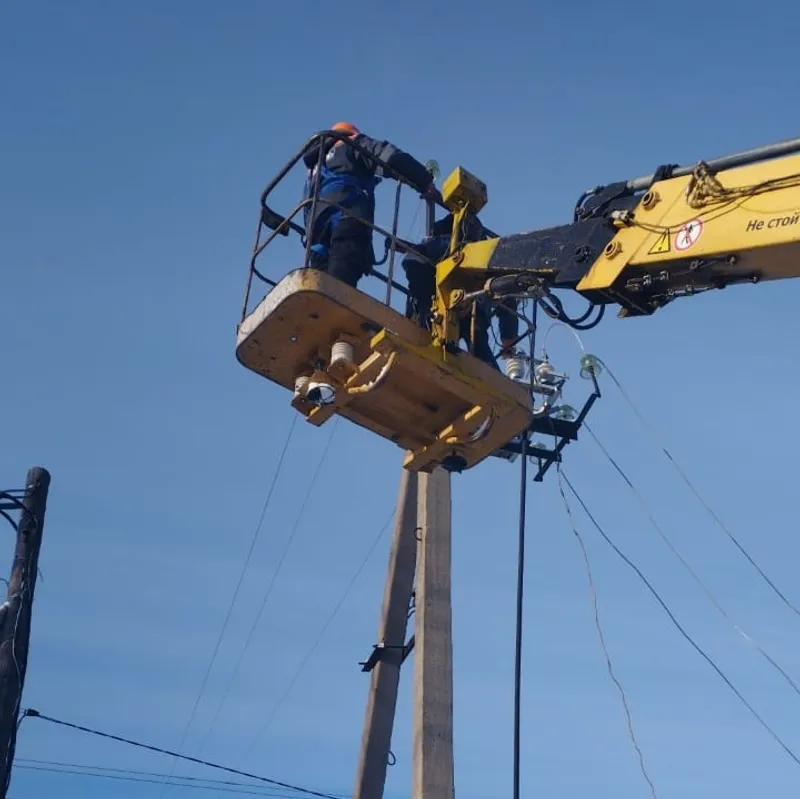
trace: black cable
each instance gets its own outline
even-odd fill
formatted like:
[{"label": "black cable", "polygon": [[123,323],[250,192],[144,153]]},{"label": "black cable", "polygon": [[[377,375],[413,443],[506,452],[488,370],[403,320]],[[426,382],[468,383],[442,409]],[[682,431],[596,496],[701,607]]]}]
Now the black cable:
[{"label": "black cable", "polygon": [[562,468],[561,473],[567,486],[601,536],[614,551],[636,574],[657,601],[681,635],[710,666],[758,722],[781,747],[796,764],[800,765],[800,759],[794,752],[749,703],[716,663],[695,641],[685,630],[656,590],[638,567],[625,555],[605,532],[590,511],[581,497],[574,488]]},{"label": "black cable", "polygon": [[395,514],[393,512],[386,521],[353,575],[339,599],[334,606],[311,646],[309,648],[289,683],[270,711],[251,745],[251,750],[266,731],[269,725],[285,702],[315,652],[321,643],[328,629],[336,617],[381,540],[388,529]]},{"label": "black cable", "polygon": [[[567,314],[560,299],[556,295],[550,294],[546,297],[539,297],[537,303],[550,318],[561,322],[578,331],[588,331],[599,325],[604,317],[606,305],[596,306],[593,302],[581,316],[573,318]],[[598,312],[592,321],[586,321],[596,308]]]},{"label": "black cable", "polygon": [[23,717],[37,718],[58,725],[96,736],[126,744],[138,748],[184,760],[215,769],[279,787],[291,790],[310,796],[320,797],[324,799],[341,799],[341,797],[328,793],[321,792],[236,769],[169,750],[84,726],[47,716],[34,709],[28,709],[24,711]]},{"label": "black cable", "polygon": [[[530,432],[526,429],[522,432],[521,449],[518,543],[515,646],[514,701],[513,738],[513,799],[520,799],[521,738],[521,702],[524,582],[527,486],[528,437]],[[533,368],[534,358],[537,309],[538,303],[534,301],[532,314],[528,329],[528,335],[530,366],[530,384],[531,391],[535,377]]]},{"label": "black cable", "polygon": [[[90,764],[27,758],[16,758],[14,764],[14,768],[29,769],[35,767],[54,770],[64,769],[66,773],[76,772],[88,776],[105,776],[110,773],[141,777],[164,778],[168,776],[165,772],[156,772],[140,769],[105,766],[96,766]],[[280,790],[269,786],[262,787],[253,783],[241,780],[223,779],[189,776],[174,777],[174,780],[190,783],[203,783],[211,785],[257,788],[261,791],[271,791]]]},{"label": "black cable", "polygon": [[327,459],[341,417],[336,416],[333,422],[330,432],[314,471],[290,532],[269,582],[257,614],[248,632],[244,646],[239,656],[232,675],[213,717],[199,750],[201,755],[221,713],[224,704],[230,692],[254,637],[256,631],[263,617],[276,582],[298,530],[322,469]]},{"label": "black cable", "polygon": [[[222,642],[230,621],[235,604],[242,586],[259,537],[262,525],[282,469],[283,462],[293,435],[297,421],[298,415],[294,414],[275,469],[259,519],[251,539],[250,545],[227,611],[199,690],[177,749],[182,749],[185,743],[209,680],[215,662],[220,651]],[[173,762],[170,777],[177,763]],[[159,796],[163,797],[166,791],[166,786]]]},{"label": "black cable", "polygon": [[687,474],[664,445],[660,443],[651,427],[648,423],[613,372],[603,360],[597,357],[597,362],[603,367],[622,395],[626,402],[650,436],[653,443],[667,458],[695,497],[714,520],[723,532],[761,577],[766,584],[787,607],[796,615],[800,617],[800,611],[775,584],[705,500],[689,478]]},{"label": "black cable", "polygon": [[519,515],[517,581],[516,612],[514,692],[513,773],[513,799],[520,799],[520,764],[521,706],[521,677],[523,629],[524,567],[525,545],[527,478],[527,454],[528,434],[527,429],[522,435],[521,452]]},{"label": "black cable", "polygon": [[653,528],[661,539],[700,588],[718,612],[745,641],[750,645],[780,674],[796,694],[800,697],[800,688],[784,668],[745,631],[727,611],[711,590],[683,556],[655,519],[641,494],[630,479],[600,440],[587,422],[583,425],[611,465],[617,472],[641,505]]},{"label": "black cable", "polygon": [[593,572],[587,548],[574,520],[571,508],[564,489],[560,463],[556,466],[559,492],[562,498],[570,527],[582,553],[593,611],[595,627],[609,678],[615,686],[619,694],[624,713],[629,736],[631,742],[639,763],[640,771],[648,785],[653,799],[658,799],[657,791],[647,769],[643,753],[634,729],[632,715],[625,689],[616,674],[606,640],[600,617],[599,605]]},{"label": "black cable", "polygon": [[[239,794],[267,797],[274,799],[294,799],[298,794],[277,793],[271,788],[262,788],[251,783],[232,781],[213,781],[213,784],[201,784],[204,780],[196,780],[192,783],[184,780],[193,778],[177,778],[170,778],[166,785],[193,790],[216,791],[220,793]],[[28,771],[115,780],[124,782],[163,785],[166,774],[154,774],[149,776],[145,773],[140,775],[134,772],[129,774],[119,773],[101,773],[80,768],[61,768],[33,765],[15,765],[15,769],[22,769]]]}]

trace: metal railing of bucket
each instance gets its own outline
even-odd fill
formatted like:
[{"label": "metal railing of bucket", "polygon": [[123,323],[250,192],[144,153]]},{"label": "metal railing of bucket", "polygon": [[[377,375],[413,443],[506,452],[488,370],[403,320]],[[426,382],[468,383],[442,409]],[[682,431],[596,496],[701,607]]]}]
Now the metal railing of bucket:
[{"label": "metal railing of bucket", "polygon": [[[310,207],[309,219],[314,219],[318,205],[322,203],[337,209],[347,216],[356,220],[384,238],[385,251],[382,259],[374,263],[368,275],[375,277],[386,284],[385,304],[390,305],[393,289],[407,295],[407,288],[395,280],[395,262],[397,253],[404,254],[414,253],[421,261],[433,264],[410,243],[397,236],[403,185],[410,185],[401,175],[385,165],[381,165],[383,172],[397,181],[394,203],[392,230],[388,230],[356,215],[346,208],[319,196],[320,169],[326,150],[325,144],[333,139],[347,141],[348,145],[362,153],[366,158],[374,160],[373,156],[355,142],[350,140],[347,133],[330,130],[319,132],[310,138],[285,165],[261,193],[258,224],[242,308],[241,321],[246,317],[254,278],[273,288],[278,282],[266,276],[257,266],[258,260],[267,247],[279,236],[288,237],[293,233],[299,236],[305,250],[303,266],[308,268],[311,251],[311,242],[304,227],[294,219]],[[319,144],[319,151],[313,195],[301,201],[286,215],[274,211],[268,204],[269,196],[310,149]],[[430,233],[436,205],[432,200],[427,200],[426,232]],[[385,274],[374,267],[388,264]],[[265,229],[271,231],[262,242],[262,234]]]}]

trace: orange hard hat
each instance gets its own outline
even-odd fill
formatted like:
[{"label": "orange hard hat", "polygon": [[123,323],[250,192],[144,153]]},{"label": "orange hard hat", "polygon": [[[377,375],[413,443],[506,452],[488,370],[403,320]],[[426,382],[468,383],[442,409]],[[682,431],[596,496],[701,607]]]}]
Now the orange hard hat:
[{"label": "orange hard hat", "polygon": [[331,130],[344,132],[349,134],[349,138],[354,138],[360,134],[359,129],[353,124],[349,122],[336,122],[331,128]]}]

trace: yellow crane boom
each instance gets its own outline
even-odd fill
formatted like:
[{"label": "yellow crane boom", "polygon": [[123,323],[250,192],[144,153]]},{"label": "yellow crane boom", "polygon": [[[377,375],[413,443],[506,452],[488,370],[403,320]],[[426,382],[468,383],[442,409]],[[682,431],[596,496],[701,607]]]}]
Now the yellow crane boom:
[{"label": "yellow crane boom", "polygon": [[[541,277],[540,286],[574,289],[595,304],[620,304],[622,316],[649,315],[675,298],[735,284],[800,276],[800,138],[684,168],[664,167],[652,175],[597,188],[580,199],[572,224],[465,245],[439,267],[439,311],[453,301],[452,292],[475,290],[478,285],[496,275],[535,275]],[[463,214],[483,204],[486,198],[453,186],[454,208]]]},{"label": "yellow crane boom", "polygon": [[[678,297],[742,283],[800,277],[800,138],[687,167],[665,166],[642,178],[617,182],[583,194],[576,206],[572,223],[470,243],[458,237],[488,200],[487,186],[460,166],[443,183],[443,203],[454,215],[453,234],[446,258],[437,264],[430,334],[387,305],[318,271],[303,268],[287,274],[238,325],[237,357],[245,367],[292,391],[292,405],[312,424],[322,425],[336,413],[405,449],[407,469],[429,471],[439,466],[458,471],[472,467],[530,430],[552,433],[558,442],[551,451],[537,451],[541,472],[558,459],[565,442],[575,439],[583,416],[571,423],[552,415],[564,381],[548,364],[527,355],[529,379],[510,379],[459,347],[459,321],[480,299],[533,298],[551,316],[582,330],[596,325],[607,305],[619,304],[621,317],[649,315]],[[273,230],[271,237],[306,232],[292,219],[303,207],[302,202],[289,217],[277,214],[265,204],[271,187],[263,194],[261,224]],[[558,298],[559,290],[573,290],[589,300],[590,310],[575,320],[566,314]],[[407,251],[411,245],[392,236],[386,252]],[[261,277],[254,262],[266,246],[257,239],[250,273]],[[589,403],[600,394],[593,371],[589,370],[595,388]],[[271,186],[289,173],[290,162]],[[537,408],[536,396],[546,398]],[[328,131],[317,136],[339,136]]]}]

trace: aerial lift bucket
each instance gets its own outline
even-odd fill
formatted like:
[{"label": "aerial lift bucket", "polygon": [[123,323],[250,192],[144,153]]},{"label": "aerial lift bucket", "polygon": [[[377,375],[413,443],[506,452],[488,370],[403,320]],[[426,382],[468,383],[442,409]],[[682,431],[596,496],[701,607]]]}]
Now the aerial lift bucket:
[{"label": "aerial lift bucket", "polygon": [[529,390],[466,352],[451,353],[432,345],[429,333],[390,307],[320,271],[302,268],[286,275],[238,326],[236,357],[243,366],[293,392],[292,404],[312,424],[320,426],[336,413],[407,450],[404,467],[412,471],[430,471],[438,466],[457,472],[474,466],[528,427],[533,417],[533,406]]}]

